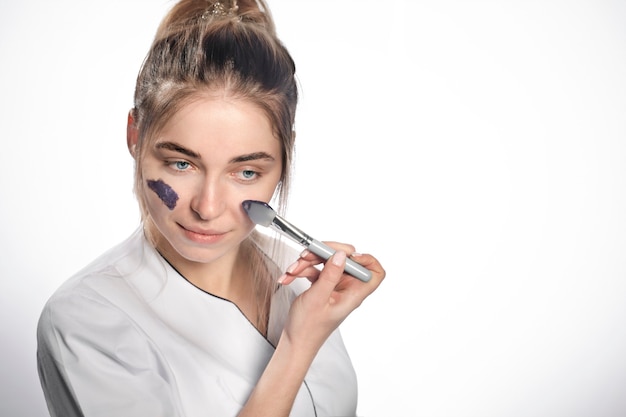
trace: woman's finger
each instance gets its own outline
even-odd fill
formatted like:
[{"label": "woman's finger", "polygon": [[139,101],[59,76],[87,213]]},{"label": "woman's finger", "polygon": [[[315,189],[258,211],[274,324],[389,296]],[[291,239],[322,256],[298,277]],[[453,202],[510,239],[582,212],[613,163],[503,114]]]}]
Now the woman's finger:
[{"label": "woman's finger", "polygon": [[280,284],[287,285],[294,281],[297,278],[306,278],[311,282],[315,282],[319,276],[320,270],[313,266],[309,266],[303,269],[299,268],[297,272],[290,273],[286,273],[281,276],[278,281]]},{"label": "woman's finger", "polygon": [[[322,242],[331,248],[336,251],[340,250],[345,252],[348,256],[356,251],[354,246],[349,244],[342,243],[329,241]],[[300,254],[300,258],[313,262],[321,263],[325,261],[324,259],[317,255],[306,249]]]},{"label": "woman's finger", "polygon": [[313,294],[317,296],[319,300],[323,300],[324,303],[329,299],[343,276],[346,259],[347,258],[346,253],[342,250],[338,250],[326,263],[318,278],[313,284],[309,290]]}]

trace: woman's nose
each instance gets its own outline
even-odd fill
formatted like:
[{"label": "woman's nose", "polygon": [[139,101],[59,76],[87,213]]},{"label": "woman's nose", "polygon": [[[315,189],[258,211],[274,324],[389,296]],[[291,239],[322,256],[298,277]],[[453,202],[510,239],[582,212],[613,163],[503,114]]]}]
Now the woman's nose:
[{"label": "woman's nose", "polygon": [[225,187],[218,181],[207,181],[202,184],[192,201],[191,206],[192,210],[195,211],[202,220],[210,220],[217,217],[224,212],[227,199]]}]

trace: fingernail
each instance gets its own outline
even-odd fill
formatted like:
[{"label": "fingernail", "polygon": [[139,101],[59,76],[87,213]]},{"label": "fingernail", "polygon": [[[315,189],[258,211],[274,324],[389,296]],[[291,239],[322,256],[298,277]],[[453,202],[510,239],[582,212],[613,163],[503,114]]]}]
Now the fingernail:
[{"label": "fingernail", "polygon": [[299,256],[302,258],[306,257],[306,256],[311,253],[310,252],[308,249],[304,249],[300,254]]},{"label": "fingernail", "polygon": [[357,257],[362,256],[362,254],[357,252],[355,252],[351,254],[350,257]]},{"label": "fingernail", "polygon": [[333,264],[337,266],[341,266],[345,263],[346,257],[346,253],[343,251],[338,251],[333,255],[332,260],[331,260]]},{"label": "fingernail", "polygon": [[280,276],[277,281],[279,283],[277,284],[282,284],[287,277],[287,276],[288,275],[284,274]]},{"label": "fingernail", "polygon": [[296,261],[290,265],[287,269],[286,272],[291,274],[295,270],[298,265],[299,261]]}]

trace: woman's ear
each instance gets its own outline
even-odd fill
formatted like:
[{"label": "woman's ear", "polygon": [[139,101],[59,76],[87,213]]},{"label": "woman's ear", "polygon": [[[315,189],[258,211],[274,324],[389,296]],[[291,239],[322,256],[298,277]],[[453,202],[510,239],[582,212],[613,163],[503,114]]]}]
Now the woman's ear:
[{"label": "woman's ear", "polygon": [[134,108],[129,111],[128,115],[127,126],[127,143],[128,149],[131,155],[135,158],[136,157],[135,152],[138,140],[138,130],[135,121],[135,110]]}]

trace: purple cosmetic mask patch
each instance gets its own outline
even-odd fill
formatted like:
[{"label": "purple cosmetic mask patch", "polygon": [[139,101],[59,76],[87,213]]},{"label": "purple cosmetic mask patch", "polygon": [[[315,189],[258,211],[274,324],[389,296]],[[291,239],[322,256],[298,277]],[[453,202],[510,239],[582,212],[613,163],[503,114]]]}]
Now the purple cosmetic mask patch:
[{"label": "purple cosmetic mask patch", "polygon": [[170,210],[172,210],[176,207],[176,203],[179,197],[173,189],[166,183],[159,179],[160,180],[148,180],[147,183],[148,187],[157,194],[157,195]]}]

